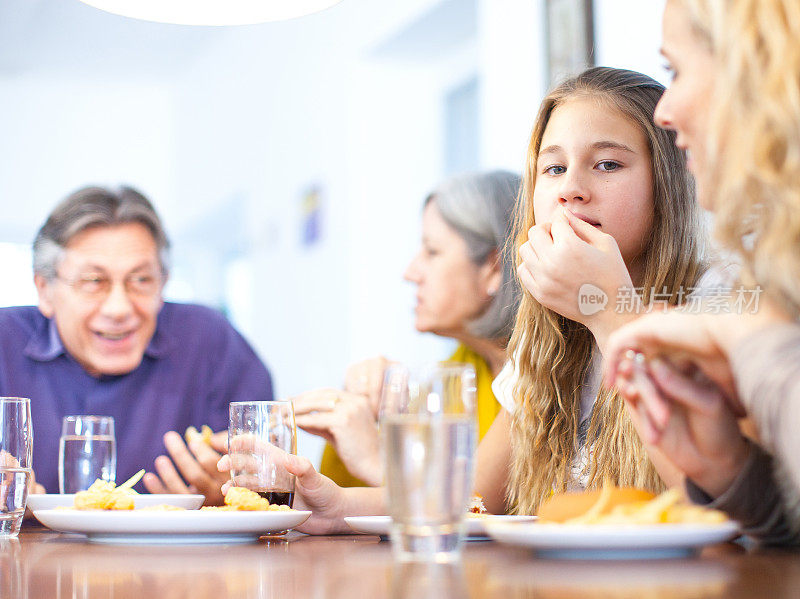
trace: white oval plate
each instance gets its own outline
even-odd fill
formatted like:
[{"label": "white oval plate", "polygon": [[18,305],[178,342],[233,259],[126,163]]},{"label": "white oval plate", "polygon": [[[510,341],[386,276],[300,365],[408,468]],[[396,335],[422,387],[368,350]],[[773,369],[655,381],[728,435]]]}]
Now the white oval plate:
[{"label": "white oval plate", "polygon": [[[183,508],[189,510],[195,510],[202,506],[205,499],[204,495],[194,494],[139,494],[134,496],[134,503],[136,508],[149,507],[165,504]],[[27,507],[33,510],[50,510],[60,507],[70,508],[74,506],[74,494],[28,494]]]},{"label": "white oval plate", "polygon": [[301,524],[311,515],[310,511],[289,510],[285,511],[245,511],[235,512],[191,510],[158,512],[133,510],[122,511],[35,510],[34,514],[44,525],[56,531],[85,534],[92,542],[133,544],[196,543],[238,543],[252,541],[265,534],[282,532]]},{"label": "white oval plate", "polygon": [[737,536],[739,532],[739,524],[732,521],[716,524],[666,524],[619,526],[595,525],[570,525],[531,523],[513,525],[505,522],[490,520],[485,525],[490,536],[500,542],[532,548],[551,557],[587,559],[632,559],[672,557],[683,556],[700,547],[729,540]]},{"label": "white oval plate", "polygon": [[[385,536],[390,535],[391,520],[391,516],[362,516],[358,517],[344,517],[345,522],[355,531],[362,534],[367,534]],[[467,535],[471,537],[484,537],[489,536],[485,527],[486,520],[496,520],[503,522],[531,522],[536,520],[536,516],[496,515],[483,515],[479,516],[469,516],[466,518],[467,526]]]}]

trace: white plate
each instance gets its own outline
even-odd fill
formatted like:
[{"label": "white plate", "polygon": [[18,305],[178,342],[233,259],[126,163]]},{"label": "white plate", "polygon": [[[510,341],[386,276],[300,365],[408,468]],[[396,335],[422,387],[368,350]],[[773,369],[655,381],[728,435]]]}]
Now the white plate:
[{"label": "white plate", "polygon": [[[134,503],[136,508],[147,507],[164,504],[180,507],[190,510],[198,509],[203,503],[206,497],[196,494],[139,494],[134,496]],[[60,507],[73,507],[75,494],[29,494],[26,506],[32,510],[50,510]]]},{"label": "white plate", "polygon": [[[344,520],[353,530],[359,533],[386,536],[390,535],[391,520],[391,516],[361,516],[359,517],[345,517]],[[467,535],[474,538],[489,536],[485,527],[486,521],[490,519],[505,522],[530,522],[535,520],[537,516],[492,515],[486,515],[475,517],[466,517],[467,529]]]},{"label": "white plate", "polygon": [[738,535],[739,527],[736,522],[726,522],[718,524],[662,524],[642,526],[635,525],[627,526],[541,524],[537,523],[513,524],[489,519],[485,525],[491,537],[501,542],[532,548],[551,557],[587,559],[632,559],[674,557],[683,556],[700,547],[729,540]]},{"label": "white plate", "polygon": [[238,543],[252,541],[265,534],[281,532],[299,525],[310,516],[311,511],[247,511],[235,512],[190,510],[162,512],[142,511],[88,511],[66,510],[37,510],[33,513],[43,524],[56,531],[85,534],[90,541],[102,543],[147,544],[180,543]]}]

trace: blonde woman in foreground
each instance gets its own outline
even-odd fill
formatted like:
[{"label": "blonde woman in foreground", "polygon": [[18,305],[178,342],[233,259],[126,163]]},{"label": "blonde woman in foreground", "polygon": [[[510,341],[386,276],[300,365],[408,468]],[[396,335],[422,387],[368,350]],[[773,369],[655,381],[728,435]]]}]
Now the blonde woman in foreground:
[{"label": "blonde woman in foreground", "polygon": [[[674,144],[674,135],[654,126],[652,113],[665,88],[642,73],[596,67],[560,85],[542,104],[529,147],[520,206],[517,246],[521,246],[518,272],[526,291],[512,340],[516,372],[513,395],[481,443],[477,458],[477,488],[490,512],[533,513],[553,489],[601,485],[605,479],[658,491],[678,481],[679,473],[668,466],[657,471],[640,442],[624,410],[623,402],[612,393],[600,392],[600,348],[611,331],[632,318],[657,295],[673,305],[682,298],[680,290],[695,287],[701,273],[699,216],[684,158]],[[307,459],[285,455],[287,469],[297,475],[296,502],[315,513],[300,530],[321,534],[348,531],[342,516],[385,513],[382,488],[341,488],[315,471]],[[578,290],[587,283],[610,298],[606,309],[586,316],[577,309]],[[619,291],[627,292],[626,310],[615,311]],[[229,469],[229,459],[222,458],[220,469]]]},{"label": "blonde woman in foreground", "polygon": [[[728,313],[673,313],[647,316],[618,331],[610,340],[607,378],[621,388],[644,439],[687,475],[687,491],[694,500],[722,509],[744,524],[747,532],[765,543],[784,544],[800,542],[800,446],[796,433],[800,421],[800,208],[800,4],[795,0],[668,0],[665,10],[663,53],[673,68],[675,80],[656,111],[656,122],[678,133],[677,141],[691,153],[690,167],[697,176],[701,202],[715,212],[717,238],[741,258],[743,265],[742,289],[761,294],[756,306],[733,302]],[[731,415],[746,412],[756,422],[763,447],[744,439],[729,423]]]}]

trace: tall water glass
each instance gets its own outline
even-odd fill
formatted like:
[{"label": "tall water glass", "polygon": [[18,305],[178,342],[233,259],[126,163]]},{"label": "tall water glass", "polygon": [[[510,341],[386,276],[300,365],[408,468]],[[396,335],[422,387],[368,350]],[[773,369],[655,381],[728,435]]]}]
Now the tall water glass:
[{"label": "tall water glass", "polygon": [[473,458],[476,446],[477,426],[475,412],[475,373],[473,367],[463,364],[439,363],[412,370],[402,365],[392,365],[386,371],[382,396],[381,426],[389,513],[392,519],[391,539],[395,556],[402,561],[452,562],[459,559],[465,524],[465,516],[473,487]]},{"label": "tall water glass", "polygon": [[229,409],[229,424],[228,439],[232,481],[234,485],[249,488],[273,504],[292,506],[295,487],[295,476],[284,469],[284,454],[296,454],[296,430],[293,404],[289,401],[257,401],[253,402],[231,402]]},{"label": "tall water glass", "polygon": [[98,479],[115,483],[116,471],[116,448],[113,416],[77,415],[63,417],[59,449],[59,493],[74,493],[87,489]]},{"label": "tall water glass", "polygon": [[17,537],[25,510],[32,469],[32,457],[33,437],[29,399],[2,397],[0,401],[0,538]]}]

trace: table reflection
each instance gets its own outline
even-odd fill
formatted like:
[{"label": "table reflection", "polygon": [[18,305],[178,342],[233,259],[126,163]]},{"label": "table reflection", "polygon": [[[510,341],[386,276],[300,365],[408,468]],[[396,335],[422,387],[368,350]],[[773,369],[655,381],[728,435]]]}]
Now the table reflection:
[{"label": "table reflection", "polygon": [[517,564],[512,567],[499,566],[491,570],[490,578],[497,587],[509,590],[508,597],[524,597],[533,595],[542,599],[554,598],[563,599],[577,597],[587,598],[614,597],[622,599],[657,599],[669,597],[700,598],[727,597],[727,590],[735,578],[735,571],[731,566],[720,561],[708,560],[675,559],[631,561],[582,561],[534,559],[525,565]]},{"label": "table reflection", "polygon": [[392,599],[454,599],[468,596],[468,588],[462,565],[458,564],[396,563],[392,570],[392,576],[391,595]]},{"label": "table reflection", "polygon": [[287,556],[288,542],[271,540],[262,545],[190,546],[116,546],[74,542],[39,543],[30,548],[25,579],[31,596],[58,599],[82,599],[112,597],[117,599],[155,597],[168,599],[186,596],[188,588],[196,599],[238,597],[248,599],[274,599],[301,595],[297,573]]},{"label": "table reflection", "polygon": [[0,598],[11,597],[18,599],[27,599],[26,585],[24,583],[22,547],[18,539],[2,539],[0,542]]},{"label": "table reflection", "polygon": [[258,543],[219,545],[105,545],[88,543],[81,536],[25,532],[18,541],[0,543],[0,597],[19,599],[151,599],[187,597],[194,599],[284,599],[301,598],[368,599],[389,597],[393,599],[512,598],[558,599],[602,597],[629,599],[679,599],[712,598],[739,599],[764,596],[773,599],[794,598],[800,585],[800,552],[747,552],[734,545],[712,547],[698,555],[680,559],[617,561],[548,560],[530,551],[489,542],[467,544],[460,564],[402,564],[394,561],[390,544],[368,536],[312,537],[291,533],[285,537],[262,538]]}]

